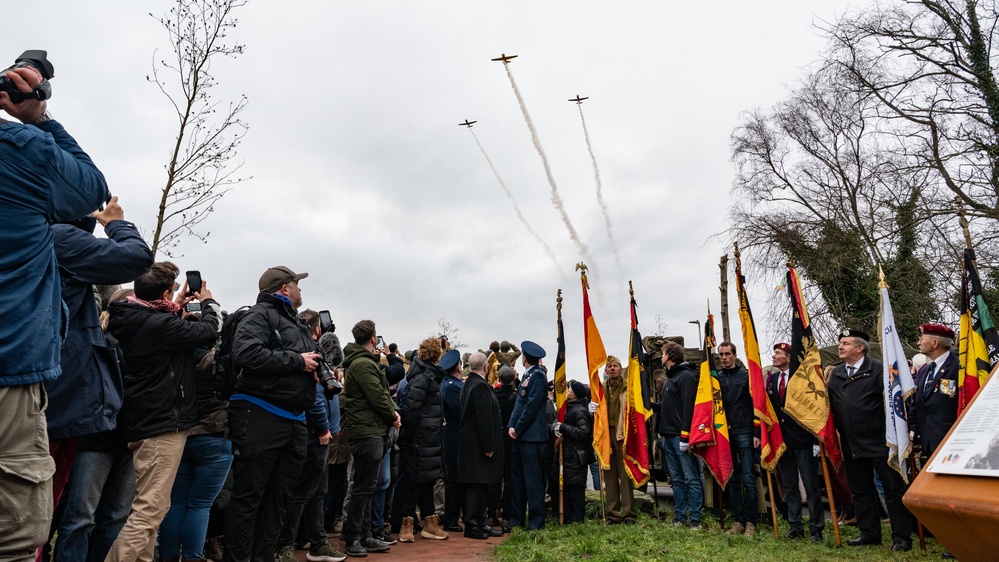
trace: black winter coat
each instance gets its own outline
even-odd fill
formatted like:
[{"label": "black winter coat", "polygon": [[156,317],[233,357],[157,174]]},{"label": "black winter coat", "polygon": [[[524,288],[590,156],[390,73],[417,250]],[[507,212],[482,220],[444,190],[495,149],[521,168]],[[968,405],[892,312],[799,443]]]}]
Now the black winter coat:
[{"label": "black winter coat", "polygon": [[401,408],[402,430],[400,441],[402,467],[415,483],[431,482],[444,478],[444,472],[442,450],[442,405],[440,391],[440,384],[445,374],[443,370],[418,359],[413,364],[407,377],[408,383],[407,396]]},{"label": "black winter coat", "polygon": [[836,427],[839,433],[843,455],[848,458],[869,458],[887,456],[889,451],[886,443],[885,410],[882,363],[867,357],[852,378],[847,376],[846,364],[837,365],[830,376],[827,385]]},{"label": "black winter coat", "polygon": [[562,456],[564,485],[585,486],[589,473],[589,465],[596,460],[592,444],[593,436],[592,417],[588,410],[589,400],[579,399],[567,402],[564,420],[560,427],[563,446]]},{"label": "black winter coat", "polygon": [[259,293],[256,304],[247,311],[240,321],[233,339],[233,356],[235,365],[242,369],[235,385],[234,394],[245,394],[259,398],[281,408],[297,413],[304,412],[316,402],[316,386],[313,374],[304,371],[305,364],[302,352],[316,352],[316,343],[311,337],[308,327],[302,323],[289,303],[273,294]]},{"label": "black winter coat", "polygon": [[209,346],[215,341],[219,325],[216,302],[209,298],[203,304],[201,321],[187,321],[174,314],[127,301],[114,302],[109,305],[109,331],[118,341],[124,356],[125,372],[123,376],[124,400],[119,422],[124,428],[127,441],[134,441],[168,433],[187,430],[198,422],[194,349]]},{"label": "black winter coat", "polygon": [[730,431],[754,431],[758,437],[759,431],[758,427],[754,427],[755,414],[749,386],[749,378],[748,371],[744,368],[737,366],[730,369],[718,369],[718,377],[726,418]]},{"label": "black winter coat", "polygon": [[684,442],[688,441],[696,396],[698,381],[694,371],[694,367],[687,362],[673,365],[668,371],[663,386],[661,404],[653,404],[653,408],[658,414],[657,432],[661,435],[668,436],[680,436]]},{"label": "black winter coat", "polygon": [[[485,380],[479,375],[471,373],[466,380],[460,396],[460,416],[458,424],[458,446],[457,481],[467,483],[494,484],[502,481],[505,465],[505,453],[502,437],[505,426],[502,422],[498,401]],[[486,457],[485,452],[492,452],[492,457]]]}]

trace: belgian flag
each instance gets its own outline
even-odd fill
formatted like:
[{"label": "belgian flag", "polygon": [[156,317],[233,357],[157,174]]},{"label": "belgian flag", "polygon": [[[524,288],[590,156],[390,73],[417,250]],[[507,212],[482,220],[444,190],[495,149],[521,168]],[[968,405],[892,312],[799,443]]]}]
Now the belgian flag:
[{"label": "belgian flag", "polygon": [[974,250],[969,248],[964,250],[964,274],[962,286],[962,315],[960,321],[959,359],[961,367],[958,377],[958,415],[962,412],[983,384],[988,375],[999,360],[999,336],[982,294],[982,287],[977,268]]},{"label": "belgian flag", "polygon": [[651,391],[645,368],[645,355],[641,343],[641,336],[638,329],[637,307],[632,289],[630,306],[631,314],[630,347],[626,381],[627,387],[623,452],[625,467],[629,477],[637,488],[648,481],[650,473],[650,466],[647,430],[647,421],[651,416]]},{"label": "belgian flag", "polygon": [[721,391],[713,358],[715,343],[713,327],[713,315],[709,314],[705,324],[704,345],[704,359],[700,367],[700,373],[691,425],[689,444],[692,452],[702,457],[716,481],[724,489],[733,471],[733,466],[727,422],[721,395]]}]

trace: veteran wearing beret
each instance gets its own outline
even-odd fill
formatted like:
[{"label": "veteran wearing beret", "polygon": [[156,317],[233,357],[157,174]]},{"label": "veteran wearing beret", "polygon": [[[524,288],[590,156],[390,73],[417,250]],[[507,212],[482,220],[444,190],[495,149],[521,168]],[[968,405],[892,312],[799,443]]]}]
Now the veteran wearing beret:
[{"label": "veteran wearing beret", "polygon": [[933,454],[957,418],[958,390],[957,385],[959,362],[957,355],[951,352],[954,342],[955,334],[953,330],[941,324],[924,324],[919,327],[920,335],[917,344],[920,350],[927,358],[928,362],[919,369],[916,378],[916,390],[911,405],[915,413],[917,441],[922,449],[921,457],[926,460]]}]

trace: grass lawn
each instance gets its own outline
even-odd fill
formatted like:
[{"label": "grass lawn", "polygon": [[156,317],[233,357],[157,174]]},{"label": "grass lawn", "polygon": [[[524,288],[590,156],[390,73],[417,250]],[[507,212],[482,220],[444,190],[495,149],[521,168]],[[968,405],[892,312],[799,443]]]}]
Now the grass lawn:
[{"label": "grass lawn", "polygon": [[595,562],[608,561],[713,560],[759,562],[763,561],[886,560],[939,560],[944,549],[935,539],[927,539],[927,556],[923,555],[918,546],[918,537],[913,535],[913,550],[906,553],[891,552],[891,532],[888,524],[883,525],[884,543],[880,546],[848,547],[845,541],[860,536],[856,527],[841,527],[842,547],[836,549],[832,524],[827,522],[824,543],[814,544],[807,540],[790,540],[783,537],[788,530],[786,522],[780,521],[781,539],[775,539],[768,519],[754,537],[739,536],[729,537],[720,531],[717,520],[706,516],[702,531],[693,531],[685,527],[674,527],[668,522],[672,515],[670,510],[664,516],[664,522],[659,522],[654,517],[642,516],[639,525],[602,526],[597,518],[588,522],[560,527],[550,519],[546,522],[546,528],[539,531],[525,531],[517,528],[507,541],[496,548],[496,557],[500,562],[590,560]]}]

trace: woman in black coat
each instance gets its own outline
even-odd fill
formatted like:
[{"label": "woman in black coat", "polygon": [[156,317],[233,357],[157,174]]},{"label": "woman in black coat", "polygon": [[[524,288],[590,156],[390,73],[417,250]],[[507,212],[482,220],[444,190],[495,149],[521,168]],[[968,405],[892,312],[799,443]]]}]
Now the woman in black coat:
[{"label": "woman in black coat", "polygon": [[434,484],[445,476],[442,449],[442,428],[443,414],[440,388],[445,372],[436,364],[443,353],[437,338],[427,338],[420,345],[418,358],[412,365],[408,376],[408,391],[400,409],[402,432],[400,436],[400,465],[409,483],[402,512],[404,516],[400,537],[401,542],[410,542],[412,533],[409,518],[418,504],[423,522],[422,537],[432,539],[445,539],[449,536],[439,528],[434,509]]},{"label": "woman in black coat", "polygon": [[579,381],[570,381],[567,393],[567,404],[564,422],[555,424],[555,430],[562,442],[562,457],[566,523],[583,522],[585,513],[585,498],[586,480],[589,473],[589,466],[595,459],[592,443],[593,436],[592,417],[588,410],[590,395],[588,387]]}]

